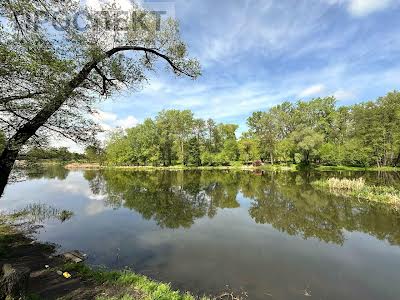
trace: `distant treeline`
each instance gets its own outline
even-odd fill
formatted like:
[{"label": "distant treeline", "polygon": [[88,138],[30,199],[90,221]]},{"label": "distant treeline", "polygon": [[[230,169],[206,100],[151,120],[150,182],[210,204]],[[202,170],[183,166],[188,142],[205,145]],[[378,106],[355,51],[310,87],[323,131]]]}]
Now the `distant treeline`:
[{"label": "distant treeline", "polygon": [[19,159],[22,160],[29,160],[33,161],[42,160],[69,161],[74,161],[87,159],[85,154],[82,154],[69,151],[67,147],[60,147],[58,148],[51,147],[47,148],[31,148],[28,152],[20,154]]},{"label": "distant treeline", "polygon": [[359,166],[398,166],[400,162],[400,93],[392,92],[376,100],[350,106],[338,106],[334,97],[318,98],[309,101],[285,102],[264,112],[255,112],[247,119],[248,129],[238,140],[236,136],[237,124],[218,124],[212,119],[205,120],[195,118],[190,110],[169,110],[160,112],[154,119],[147,119],[141,124],[133,128],[113,134],[106,144],[104,160],[109,164],[118,165],[157,165],[169,166],[178,164],[200,166],[228,165],[236,161],[247,163],[259,160],[270,163],[288,163]]},{"label": "distant treeline", "polygon": [[34,149],[27,153],[27,157],[73,160],[85,158],[90,161],[113,165],[171,166],[175,165],[198,166],[216,166],[238,164],[284,163],[330,165],[340,165],[364,167],[375,166],[400,166],[400,93],[394,91],[374,101],[370,101],[350,106],[338,106],[334,97],[318,98],[309,101],[285,102],[266,111],[255,112],[247,119],[248,131],[237,138],[237,124],[218,124],[212,119],[205,120],[196,118],[190,110],[162,110],[154,119],[148,118],[141,124],[133,128],[113,132],[104,146],[94,145],[87,147],[84,156],[69,152],[66,148],[42,150]]}]

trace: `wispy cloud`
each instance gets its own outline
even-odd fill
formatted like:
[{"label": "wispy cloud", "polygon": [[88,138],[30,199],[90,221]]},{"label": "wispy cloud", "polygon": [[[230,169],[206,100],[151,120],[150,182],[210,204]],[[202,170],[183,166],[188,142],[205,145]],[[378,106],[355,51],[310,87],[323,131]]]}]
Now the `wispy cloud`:
[{"label": "wispy cloud", "polygon": [[394,4],[394,0],[351,0],[348,6],[349,11],[354,15],[357,16],[365,16],[369,14],[374,12],[383,10],[387,8],[392,4]]},{"label": "wispy cloud", "polygon": [[299,96],[300,98],[305,97],[320,95],[321,93],[325,91],[325,86],[322,84],[316,84],[318,85],[313,85],[309,87],[308,87],[300,92]]},{"label": "wispy cloud", "polygon": [[136,93],[125,92],[100,105],[99,121],[104,128],[131,127],[148,117],[154,117],[161,109],[191,109],[198,118],[213,118],[220,122],[232,122],[240,124],[245,130],[245,120],[253,111],[264,110],[283,101],[293,101],[321,96],[335,96],[342,105],[373,99],[400,86],[400,17],[399,0],[251,0],[237,1],[225,0],[213,1],[175,0],[176,14],[180,22],[183,39],[188,43],[189,52],[200,60],[203,68],[203,76],[195,81],[184,78],[176,78],[167,72],[149,73],[149,85]]}]

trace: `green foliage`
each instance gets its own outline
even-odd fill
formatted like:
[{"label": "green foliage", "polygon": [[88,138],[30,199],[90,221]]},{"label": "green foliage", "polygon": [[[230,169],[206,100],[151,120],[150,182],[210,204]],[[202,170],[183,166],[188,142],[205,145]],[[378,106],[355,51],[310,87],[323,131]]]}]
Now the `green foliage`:
[{"label": "green foliage", "polygon": [[30,161],[45,160],[56,160],[64,162],[69,161],[75,161],[80,160],[85,158],[85,155],[78,153],[71,152],[65,147],[55,148],[51,147],[49,148],[45,148],[41,147],[41,148],[36,147],[29,150],[26,154],[22,154],[19,159],[25,159]]},{"label": "green foliage", "polygon": [[102,164],[103,163],[105,159],[105,155],[104,151],[98,142],[96,142],[90,145],[85,148],[85,155],[86,159],[90,162],[94,162]]},{"label": "green foliage", "polygon": [[235,133],[239,126],[232,124],[222,124],[216,125],[213,120],[205,121],[201,119],[196,119],[191,111],[187,110],[164,110],[159,113],[154,120],[150,119],[145,120],[144,123],[123,132],[114,133],[107,142],[106,151],[107,163],[111,165],[154,166],[170,166],[174,165],[195,166],[210,166],[229,165],[231,161],[236,161],[239,155],[239,151]]},{"label": "green foliage", "polygon": [[362,167],[375,166],[379,167],[386,166],[400,166],[400,133],[398,129],[400,125],[400,93],[394,91],[374,102],[367,102],[348,107],[336,107],[336,101],[333,97],[319,98],[306,102],[302,101],[292,104],[287,102],[272,108],[266,112],[255,112],[248,120],[249,131],[245,134],[246,138],[250,138],[257,141],[261,159],[272,163],[276,160],[283,162],[291,161],[305,165],[313,164],[332,165],[344,165]]},{"label": "green foliage", "polygon": [[227,158],[229,162],[230,161],[236,161],[238,158],[239,154],[239,150],[238,145],[236,139],[229,139],[225,141],[223,145],[223,149],[221,155]]},{"label": "green foliage", "polygon": [[[105,300],[118,299],[122,300],[137,299],[144,299],[177,300],[195,300],[195,297],[188,293],[182,293],[178,291],[174,291],[169,284],[162,283],[151,280],[144,276],[136,274],[133,272],[128,270],[120,271],[109,271],[101,269],[93,269],[83,264],[74,264],[70,263],[65,265],[63,269],[70,272],[77,272],[82,277],[86,279],[93,280],[97,283],[104,284],[104,283],[116,286],[123,286],[134,289],[139,294],[134,298],[128,295],[118,298],[96,298]],[[202,300],[207,300],[207,298],[202,298]]]},{"label": "green foliage", "polygon": [[187,160],[189,165],[197,166],[201,166],[201,157],[200,144],[198,139],[194,137],[190,139],[188,144],[187,155],[188,156]]},{"label": "green foliage", "polygon": [[256,160],[259,159],[260,155],[259,153],[258,144],[256,140],[248,138],[243,138],[238,141],[239,157],[240,161],[245,162],[251,162]]},{"label": "green foliage", "polygon": [[291,135],[295,148],[296,153],[302,154],[301,163],[308,165],[311,160],[315,160],[319,155],[320,148],[324,140],[324,135],[315,131],[311,128],[307,127],[300,130],[294,131]]},{"label": "green foliage", "polygon": [[[126,25],[123,31],[119,26],[109,26],[108,22],[99,22],[98,12],[78,0],[49,0],[43,1],[14,0],[0,2],[0,59],[1,63],[0,78],[0,130],[4,130],[11,142],[12,152],[17,145],[19,150],[30,143],[47,141],[55,137],[67,137],[90,145],[101,128],[93,116],[95,105],[123,89],[135,91],[148,82],[148,75],[163,66],[177,76],[187,76],[194,79],[201,75],[199,61],[189,57],[186,45],[181,38],[177,21],[171,18],[161,20],[153,13],[145,9],[136,1],[132,1],[132,13],[125,16]],[[101,1],[100,5],[103,12],[122,12],[121,4],[116,1]],[[74,20],[83,14],[87,20],[97,20],[83,30],[75,22],[62,20]],[[141,22],[136,22],[136,15],[145,16]],[[44,22],[49,16],[53,16],[51,22]]]},{"label": "green foliage", "polygon": [[112,165],[123,165],[128,164],[133,156],[133,150],[131,146],[130,148],[129,142],[124,132],[114,132],[110,137],[105,150],[106,152],[106,158],[108,163]]},{"label": "green foliage", "polygon": [[313,99],[307,102],[301,101],[294,103],[285,102],[265,112],[254,112],[247,120],[249,130],[238,140],[236,136],[237,124],[218,124],[213,120],[196,119],[190,110],[165,110],[159,113],[154,120],[150,119],[132,129],[114,134],[108,141],[106,149],[108,164],[115,165],[152,166],[223,166],[236,165],[235,160],[247,164],[260,160],[264,163],[283,165],[300,164],[305,167],[316,165],[323,165],[365,167],[375,166],[377,167],[400,166],[400,93],[392,92],[374,102],[368,102],[348,107],[336,107],[335,99],[331,97]]}]

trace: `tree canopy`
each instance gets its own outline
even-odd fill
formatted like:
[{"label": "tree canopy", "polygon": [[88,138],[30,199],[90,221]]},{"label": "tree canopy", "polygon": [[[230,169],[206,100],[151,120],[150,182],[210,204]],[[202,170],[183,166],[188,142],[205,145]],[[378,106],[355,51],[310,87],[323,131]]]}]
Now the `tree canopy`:
[{"label": "tree canopy", "polygon": [[[82,7],[79,0],[67,0],[63,1],[49,0],[30,1],[26,0],[8,0],[0,2],[0,15],[2,22],[0,29],[0,130],[4,131],[7,141],[0,157],[0,184],[4,186],[14,163],[21,149],[28,143],[39,143],[51,136],[57,135],[67,137],[73,140],[91,143],[99,129],[92,116],[95,104],[121,90],[136,90],[146,83],[148,72],[159,69],[161,60],[174,74],[196,78],[200,73],[199,62],[188,57],[187,47],[181,39],[177,22],[171,19],[161,22],[156,14],[147,12],[137,5],[133,5],[134,13],[121,15],[121,8],[115,3],[103,5],[101,14],[86,7]],[[90,26],[83,28],[77,25],[77,17],[86,20]],[[140,24],[134,17],[141,13]]]},{"label": "tree canopy", "polygon": [[114,133],[108,141],[106,147],[106,163],[118,165],[144,165],[169,166],[177,164],[192,166],[205,166],[230,165],[234,162],[250,163],[259,160],[269,163],[286,163],[358,166],[362,167],[375,166],[400,166],[400,93],[392,92],[376,100],[349,106],[337,106],[334,98],[330,97],[313,99],[309,101],[285,102],[266,111],[255,112],[247,119],[248,129],[238,140],[236,134],[239,126],[232,124],[218,124],[213,120],[196,119],[191,111],[170,110],[161,112],[153,119],[148,119],[142,124],[128,130]]},{"label": "tree canopy", "polygon": [[203,164],[213,165],[222,164],[227,164],[238,159],[239,153],[235,132],[239,126],[232,124],[217,124],[211,120],[205,121],[201,119],[196,119],[191,111],[187,110],[163,110],[153,119],[147,119],[141,124],[125,131],[118,131],[113,133],[108,140],[105,150],[107,163],[118,165],[157,165],[170,166],[176,164],[199,166]]},{"label": "tree canopy", "polygon": [[290,161],[307,164],[312,163],[330,165],[371,166],[397,166],[400,162],[399,126],[400,122],[400,93],[394,91],[374,101],[370,101],[350,106],[337,106],[334,98],[330,97],[313,99],[307,102],[301,101],[294,103],[285,102],[265,112],[255,112],[248,120],[249,131],[248,136],[258,142],[261,159],[268,160],[272,163],[276,160],[282,162]]}]

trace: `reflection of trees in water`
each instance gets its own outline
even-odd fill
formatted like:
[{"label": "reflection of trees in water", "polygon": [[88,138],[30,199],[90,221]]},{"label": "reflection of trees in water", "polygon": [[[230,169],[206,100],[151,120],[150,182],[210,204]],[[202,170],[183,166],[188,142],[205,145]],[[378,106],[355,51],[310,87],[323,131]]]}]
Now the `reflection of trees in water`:
[{"label": "reflection of trees in water", "polygon": [[[239,205],[236,200],[238,184],[235,184],[236,190],[233,190],[229,185],[222,183],[230,175],[212,173],[208,174],[201,172],[126,172],[102,171],[95,176],[86,173],[85,178],[89,179],[92,192],[96,194],[103,193],[107,194],[106,204],[114,207],[118,207],[122,206],[139,212],[145,219],[154,219],[160,227],[177,228],[182,227],[187,228],[194,224],[195,220],[206,215],[213,217],[216,213],[217,207],[238,207]],[[215,177],[220,175],[220,179]]]},{"label": "reflection of trees in water", "polygon": [[[399,214],[381,205],[359,201],[355,199],[336,197],[313,189],[309,183],[321,177],[332,176],[332,173],[275,173],[269,172],[260,176],[248,172],[216,171],[194,171],[172,172],[168,171],[138,172],[108,171],[87,171],[84,176],[89,182],[94,194],[107,194],[106,203],[113,207],[125,207],[139,212],[144,218],[155,220],[159,226],[171,228],[189,227],[199,218],[206,216],[213,217],[219,208],[234,208],[239,207],[237,196],[239,192],[252,201],[249,214],[257,223],[270,224],[278,230],[305,238],[315,238],[340,245],[344,243],[344,230],[364,232],[396,245],[400,244],[400,221]],[[373,175],[361,173],[352,176],[366,176],[370,181],[383,179],[378,177],[374,180]],[[342,173],[336,176],[350,176]]]},{"label": "reflection of trees in water", "polygon": [[23,181],[29,179],[43,179],[41,178],[49,179],[53,179],[64,180],[67,178],[70,171],[61,165],[56,164],[52,164],[44,165],[39,163],[25,162],[13,169],[11,174],[12,182]]},{"label": "reflection of trees in water", "polygon": [[262,177],[253,178],[252,184],[258,188],[243,191],[244,195],[255,200],[249,211],[252,218],[258,223],[269,223],[277,229],[292,235],[297,235],[306,238],[317,238],[326,242],[332,242],[338,244],[344,244],[344,230],[363,232],[388,241],[393,244],[400,244],[400,221],[399,214],[382,205],[359,201],[355,199],[338,197],[315,190],[309,184],[313,176],[307,177],[300,173],[281,173],[272,178],[268,174]]}]

